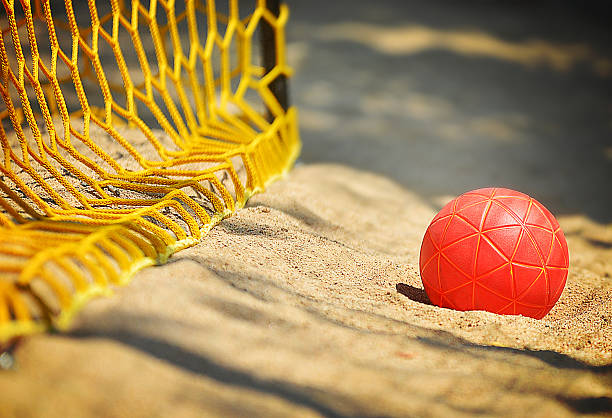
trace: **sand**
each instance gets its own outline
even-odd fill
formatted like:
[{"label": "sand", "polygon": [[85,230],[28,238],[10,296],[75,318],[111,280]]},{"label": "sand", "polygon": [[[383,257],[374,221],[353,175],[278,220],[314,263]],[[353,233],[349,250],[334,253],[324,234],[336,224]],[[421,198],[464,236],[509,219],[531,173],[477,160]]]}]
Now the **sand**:
[{"label": "sand", "polygon": [[[111,299],[97,299],[83,309],[70,333],[41,335],[23,340],[14,352],[16,368],[0,372],[0,417],[56,417],[347,416],[525,416],[534,417],[599,416],[612,414],[612,217],[610,125],[609,19],[592,2],[578,6],[557,2],[461,2],[408,0],[368,2],[311,0],[291,3],[292,14],[287,35],[289,60],[297,72],[290,85],[293,102],[298,106],[303,148],[301,165],[238,213],[213,229],[200,245],[175,254],[166,265],[143,270]],[[443,309],[429,305],[418,275],[418,250],[428,222],[445,202],[468,189],[492,185],[515,188],[534,196],[556,214],[568,239],[571,263],[567,286],[555,308],[541,320]]]},{"label": "sand", "polygon": [[572,263],[567,286],[558,304],[543,320],[478,312],[459,312],[432,306],[423,291],[418,272],[418,254],[421,238],[436,210],[412,192],[379,175],[331,164],[301,165],[265,193],[252,198],[247,207],[212,230],[201,244],[172,256],[168,264],[139,271],[129,286],[117,290],[115,297],[93,301],[80,313],[70,334],[41,335],[23,340],[14,353],[17,368],[0,373],[2,415],[8,417],[122,416],[139,417],[172,416],[432,416],[565,416],[606,414],[612,410],[612,312],[611,290],[612,254],[610,229],[575,214],[558,218],[567,233]]}]

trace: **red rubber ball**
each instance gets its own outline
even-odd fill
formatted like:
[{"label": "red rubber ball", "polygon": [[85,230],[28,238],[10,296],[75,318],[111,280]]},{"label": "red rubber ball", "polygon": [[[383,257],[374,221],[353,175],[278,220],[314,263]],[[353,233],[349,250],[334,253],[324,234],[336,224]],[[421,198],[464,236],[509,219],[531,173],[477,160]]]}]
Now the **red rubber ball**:
[{"label": "red rubber ball", "polygon": [[568,273],[569,257],[567,242],[557,220],[542,204],[527,195],[513,190],[501,188],[486,188],[467,192],[447,204],[434,218],[425,233],[420,252],[420,269],[423,285],[432,303],[438,306],[460,310],[483,310],[499,314],[522,315],[540,319],[552,309],[563,291]]}]

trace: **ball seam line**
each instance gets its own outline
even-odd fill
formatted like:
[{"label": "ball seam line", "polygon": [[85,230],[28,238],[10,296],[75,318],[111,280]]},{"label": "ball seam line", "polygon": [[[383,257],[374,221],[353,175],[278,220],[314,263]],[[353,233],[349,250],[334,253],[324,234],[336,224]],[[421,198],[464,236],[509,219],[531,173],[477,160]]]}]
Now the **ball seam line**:
[{"label": "ball seam line", "polygon": [[[518,248],[518,244],[522,238],[522,236],[526,233],[533,247],[534,247],[542,265],[542,268],[546,266],[543,255],[540,250],[534,237],[520,218],[515,212],[505,206],[502,202],[496,201],[497,204],[501,207],[509,214],[515,218],[520,224],[523,232],[520,238],[517,242],[517,250]],[[546,294],[546,298],[547,304],[549,301],[549,293],[548,274],[544,268],[544,277],[546,285],[547,290]],[[525,295],[525,294],[534,284],[539,278],[539,275],[529,286],[528,288],[519,295],[516,295],[517,303],[519,298]],[[532,205],[533,198],[530,201],[530,205],[527,211],[526,217]]]}]

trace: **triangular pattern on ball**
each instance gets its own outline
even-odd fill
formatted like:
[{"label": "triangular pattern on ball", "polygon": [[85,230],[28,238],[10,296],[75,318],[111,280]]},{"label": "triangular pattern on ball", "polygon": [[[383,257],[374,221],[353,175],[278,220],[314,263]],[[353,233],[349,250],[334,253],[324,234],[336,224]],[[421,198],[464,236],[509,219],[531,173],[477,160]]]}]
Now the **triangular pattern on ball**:
[{"label": "triangular pattern on ball", "polygon": [[521,237],[515,253],[513,259],[513,261],[529,265],[540,266],[542,265],[542,257],[538,249],[534,243],[533,238],[525,230]]},{"label": "triangular pattern on ball", "polygon": [[516,197],[507,197],[496,197],[495,203],[502,206],[506,210],[512,213],[522,221],[524,221],[527,215],[531,202],[527,199]]},{"label": "triangular pattern on ball", "polygon": [[521,234],[522,227],[518,225],[486,231],[484,234],[494,243],[497,249],[509,259],[512,259],[517,243],[517,241]]},{"label": "triangular pattern on ball", "polygon": [[440,247],[444,234],[449,223],[451,218],[440,219],[431,224],[428,231],[432,240],[436,245],[438,247]]},{"label": "triangular pattern on ball", "polygon": [[499,250],[495,248],[489,240],[481,237],[478,248],[475,273],[477,278],[493,270],[495,270],[501,266],[508,263],[508,259],[501,254]]},{"label": "triangular pattern on ball", "polygon": [[505,226],[513,226],[517,225],[517,221],[513,214],[503,207],[498,204],[492,204],[490,207],[483,225],[483,230],[488,230],[492,228],[499,228]]},{"label": "triangular pattern on ball", "polygon": [[457,199],[456,207],[462,208],[466,208],[475,204],[488,201],[488,198],[485,197],[481,195],[475,194],[470,194],[465,194],[461,196]]},{"label": "triangular pattern on ball", "polygon": [[[557,236],[553,243],[552,249],[547,261],[547,265],[557,267],[566,267],[568,263],[565,255],[567,254],[563,250],[561,243],[561,239]],[[567,244],[564,245],[567,246]]]},{"label": "triangular pattern on ball", "polygon": [[[487,308],[493,311],[498,311],[509,304],[513,300],[505,298],[496,293],[492,292],[488,289],[481,286],[477,284],[474,290],[475,294],[475,303],[473,309],[483,309]],[[486,305],[481,302],[486,301]]]},{"label": "triangular pattern on ball", "polygon": [[513,281],[512,279],[511,264],[507,262],[505,265],[477,279],[477,284],[499,294],[513,295]]},{"label": "triangular pattern on ball", "polygon": [[525,266],[517,264],[512,264],[512,270],[514,277],[519,276],[525,279],[520,281],[515,281],[515,285],[516,295],[518,297],[524,293],[536,280],[543,280],[543,269],[539,267]]},{"label": "triangular pattern on ball", "polygon": [[472,236],[442,248],[442,252],[448,259],[453,260],[455,266],[467,275],[469,276],[473,276],[474,264],[473,260],[475,259],[478,239],[478,236]]},{"label": "triangular pattern on ball", "polygon": [[549,304],[554,303],[558,300],[565,286],[566,280],[568,273],[567,269],[551,268],[547,268],[547,272],[549,280],[550,295],[549,296]]},{"label": "triangular pattern on ball", "polygon": [[526,228],[530,235],[534,239],[539,250],[542,256],[543,260],[547,260],[552,248],[554,233],[550,230],[548,230],[538,226],[531,226],[527,225]]},{"label": "triangular pattern on ball", "polygon": [[468,237],[478,235],[478,229],[473,226],[462,218],[458,216],[454,215],[450,219],[447,229],[447,233],[444,235],[444,239],[442,241],[441,247],[444,247],[450,245],[455,242]]},{"label": "triangular pattern on ball", "polygon": [[450,291],[463,285],[472,280],[468,277],[466,277],[466,273],[463,273],[445,257],[441,256],[439,260],[439,273],[440,277],[444,277],[444,279],[441,283],[441,291],[444,292]]},{"label": "triangular pattern on ball", "polygon": [[443,295],[444,298],[448,300],[452,297],[451,303],[455,309],[460,310],[468,310],[473,309],[473,293],[474,289],[472,284],[468,284],[466,285],[452,290]]},{"label": "triangular pattern on ball", "polygon": [[436,222],[442,218],[449,216],[453,211],[453,202],[450,202],[450,203],[444,206],[436,215],[432,221],[432,223]]},{"label": "triangular pattern on ball", "polygon": [[482,309],[504,314],[520,314],[540,319],[549,311],[560,296],[565,285],[569,260],[566,240],[554,216],[538,202],[524,194],[507,189],[492,189],[488,188],[467,193],[445,206],[445,218],[436,217],[430,226],[422,246],[421,261],[433,259],[436,269],[426,265],[421,271],[425,290],[433,295],[432,303],[459,310]]},{"label": "triangular pattern on ball", "polygon": [[438,266],[440,255],[439,253],[435,253],[430,259],[426,265],[421,269],[423,280],[426,285],[440,292],[439,278],[438,273]]},{"label": "triangular pattern on ball", "polygon": [[484,210],[488,206],[488,201],[484,201],[479,203],[457,210],[457,213],[463,217],[466,221],[479,230]]},{"label": "triangular pattern on ball", "polygon": [[421,248],[419,266],[421,270],[426,266],[437,253],[436,247],[432,239],[429,231],[427,231],[423,239]]},{"label": "triangular pattern on ball", "polygon": [[530,286],[526,288],[523,292],[517,292],[517,301],[527,304],[534,305],[546,305],[548,301],[548,289],[545,271],[542,271],[538,278],[532,282]]},{"label": "triangular pattern on ball", "polygon": [[529,225],[544,226],[552,230],[553,226],[551,224],[549,219],[538,205],[534,203],[531,207],[528,215],[525,221],[526,224]]}]

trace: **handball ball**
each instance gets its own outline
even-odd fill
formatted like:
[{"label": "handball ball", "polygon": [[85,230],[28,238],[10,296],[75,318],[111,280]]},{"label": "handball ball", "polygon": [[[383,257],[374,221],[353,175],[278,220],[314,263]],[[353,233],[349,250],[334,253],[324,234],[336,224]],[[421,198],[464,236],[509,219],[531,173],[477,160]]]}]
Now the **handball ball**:
[{"label": "handball ball", "polygon": [[433,219],[424,236],[420,254],[420,271],[425,290],[434,305],[459,310],[483,310],[499,314],[522,315],[539,319],[546,315],[558,300],[565,286],[569,263],[568,247],[563,233],[555,217],[539,202],[520,192],[502,188],[487,188],[467,192],[447,204]]}]

